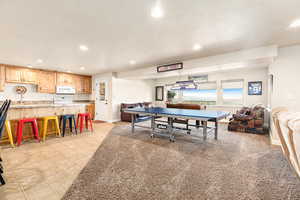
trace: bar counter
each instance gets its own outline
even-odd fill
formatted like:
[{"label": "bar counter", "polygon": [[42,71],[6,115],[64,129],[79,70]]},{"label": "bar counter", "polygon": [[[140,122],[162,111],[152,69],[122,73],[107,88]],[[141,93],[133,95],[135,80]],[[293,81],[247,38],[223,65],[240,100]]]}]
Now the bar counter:
[{"label": "bar counter", "polygon": [[[41,137],[43,121],[42,118],[48,116],[58,116],[68,114],[75,114],[76,117],[78,113],[90,112],[89,111],[88,107],[94,103],[70,103],[48,104],[38,104],[40,103],[32,104],[21,104],[11,105],[11,106],[8,112],[7,120],[10,120],[14,142],[16,138],[16,132],[17,124],[19,119],[30,118],[37,118],[38,124],[39,134]],[[30,124],[25,124],[23,131],[23,139],[33,138],[32,129]],[[54,121],[49,121],[48,127],[47,134],[54,134],[55,130]],[[6,131],[4,131],[0,144],[9,143]]]}]

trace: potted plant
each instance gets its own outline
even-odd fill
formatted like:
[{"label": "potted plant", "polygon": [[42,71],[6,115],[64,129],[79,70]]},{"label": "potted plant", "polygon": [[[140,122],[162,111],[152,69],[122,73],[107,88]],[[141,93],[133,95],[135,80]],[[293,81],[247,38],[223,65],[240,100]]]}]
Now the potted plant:
[{"label": "potted plant", "polygon": [[167,94],[168,103],[169,101],[170,103],[175,96],[176,96],[176,93],[172,91],[168,91]]}]

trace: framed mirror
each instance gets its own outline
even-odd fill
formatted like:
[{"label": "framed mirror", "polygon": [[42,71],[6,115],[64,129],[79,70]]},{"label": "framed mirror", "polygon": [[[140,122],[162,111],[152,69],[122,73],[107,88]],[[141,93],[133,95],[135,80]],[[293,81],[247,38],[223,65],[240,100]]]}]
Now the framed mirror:
[{"label": "framed mirror", "polygon": [[164,99],[164,86],[156,86],[155,89],[155,98],[156,96],[155,100],[158,101],[163,101]]}]

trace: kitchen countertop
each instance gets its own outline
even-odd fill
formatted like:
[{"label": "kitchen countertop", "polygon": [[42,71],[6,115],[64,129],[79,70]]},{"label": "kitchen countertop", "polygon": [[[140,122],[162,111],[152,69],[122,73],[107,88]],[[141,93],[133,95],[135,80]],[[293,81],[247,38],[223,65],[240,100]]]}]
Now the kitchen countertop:
[{"label": "kitchen countertop", "polygon": [[67,107],[80,106],[84,106],[92,104],[93,103],[86,102],[88,103],[62,103],[46,104],[22,104],[12,105],[11,104],[10,109],[14,109],[31,108],[40,108],[57,107]]}]

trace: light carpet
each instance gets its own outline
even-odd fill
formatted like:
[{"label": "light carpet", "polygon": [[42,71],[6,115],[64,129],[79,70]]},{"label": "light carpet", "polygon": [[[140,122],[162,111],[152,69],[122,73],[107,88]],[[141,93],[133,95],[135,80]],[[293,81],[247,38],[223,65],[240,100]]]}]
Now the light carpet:
[{"label": "light carpet", "polygon": [[231,132],[227,132],[224,125],[220,126],[219,138],[216,142],[211,134],[207,141],[203,141],[202,137],[198,138],[191,136],[179,136],[174,144],[165,138],[158,138],[150,139],[149,130],[137,129],[133,135],[129,125],[119,125],[113,129],[69,189],[63,199],[67,200],[86,199],[128,199],[133,200],[138,199],[142,200],[153,199],[169,200],[174,199],[182,200],[193,199],[226,199],[230,200],[241,199],[300,199],[300,180],[295,174],[282,154],[280,148],[270,146],[267,136]]}]

